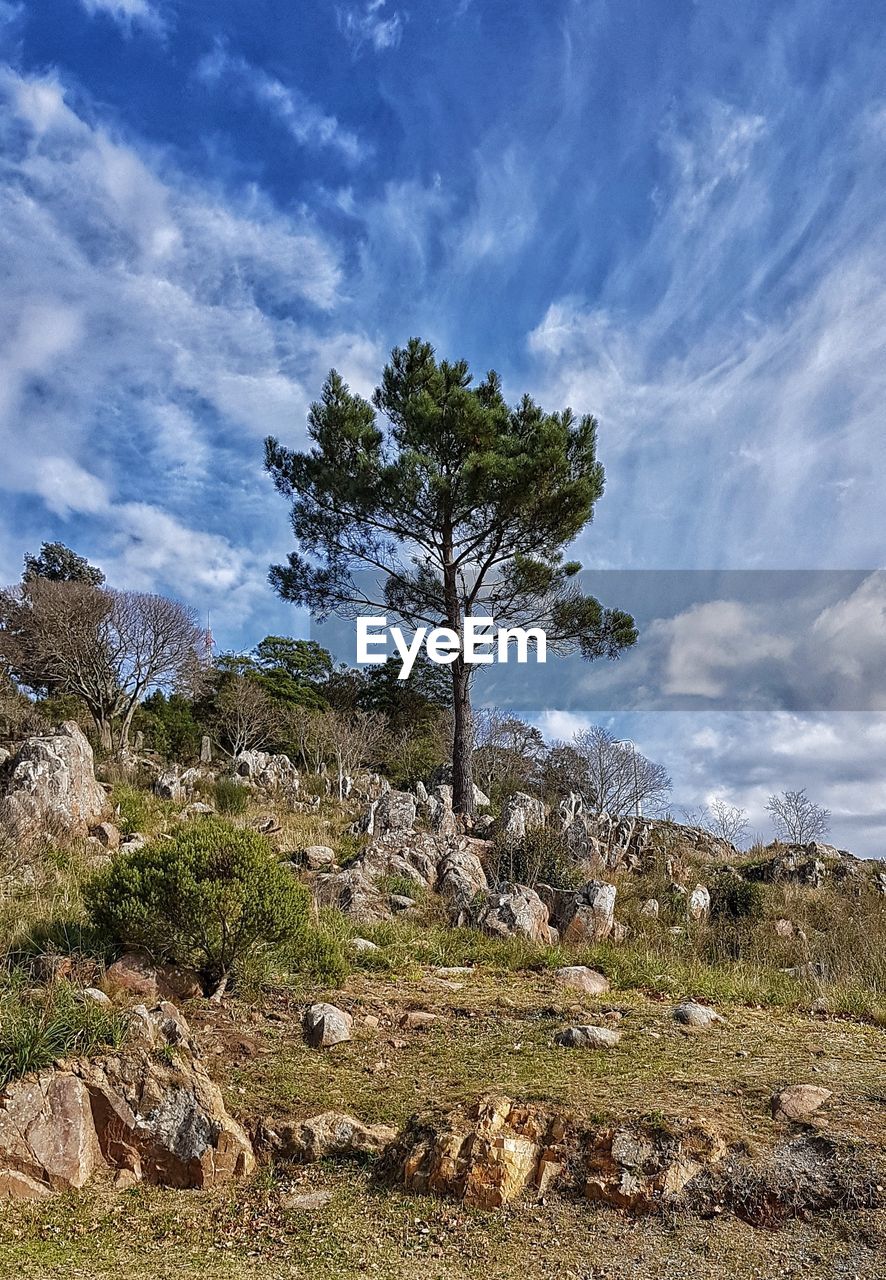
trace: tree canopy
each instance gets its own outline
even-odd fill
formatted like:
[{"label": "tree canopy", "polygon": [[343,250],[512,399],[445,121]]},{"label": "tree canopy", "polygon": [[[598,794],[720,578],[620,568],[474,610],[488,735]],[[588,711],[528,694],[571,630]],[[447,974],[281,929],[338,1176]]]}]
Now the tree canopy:
[{"label": "tree canopy", "polygon": [[[590,414],[578,417],[569,409],[548,413],[526,395],[515,407],[505,401],[499,376],[493,371],[475,385],[466,361],[438,361],[431,345],[417,338],[393,352],[371,402],[352,392],[333,369],[307,419],[311,448],[300,453],[268,438],[265,461],[279,492],[291,502],[291,522],[299,547],[270,571],[270,581],[281,596],[322,616],[334,612],[348,617],[381,607],[411,626],[445,624],[462,635],[465,615],[492,616],[498,625],[543,626],[553,651],[579,650],[585,658],[614,657],[637,639],[632,617],[583,593],[575,579],[581,565],[565,558],[565,549],[591,520],[605,480],[597,454],[597,422]],[[454,804],[462,812],[472,812],[470,667],[459,657],[451,664]]]}]

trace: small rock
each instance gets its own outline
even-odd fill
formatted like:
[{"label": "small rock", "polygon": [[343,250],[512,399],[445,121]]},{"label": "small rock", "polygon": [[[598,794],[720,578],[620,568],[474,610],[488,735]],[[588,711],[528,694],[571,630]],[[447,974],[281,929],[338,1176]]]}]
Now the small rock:
[{"label": "small rock", "polygon": [[82,997],[87,1001],[102,1007],[112,1007],[112,1002],[106,993],[94,987],[85,987],[82,992]]},{"label": "small rock", "polygon": [[555,975],[559,981],[588,995],[594,996],[607,993],[610,988],[609,980],[601,973],[587,966],[576,965],[561,968],[557,970]]},{"label": "small rock", "polygon": [[103,847],[110,850],[116,850],[120,847],[121,835],[117,827],[109,822],[103,822],[89,827],[89,835],[98,840]]},{"label": "small rock", "polygon": [[832,1091],[816,1085],[800,1083],[789,1086],[774,1094],[771,1100],[771,1107],[773,1118],[797,1122],[802,1122],[812,1115],[832,1097]]},{"label": "small rock", "polygon": [[353,1021],[351,1015],[328,1003],[320,1002],[309,1006],[304,1017],[304,1027],[305,1039],[314,1048],[329,1047],[350,1040]]},{"label": "small rock", "polygon": [[781,918],[775,921],[773,927],[775,934],[780,937],[785,938],[794,937],[795,929],[793,924],[789,919]]},{"label": "small rock", "polygon": [[312,871],[327,870],[336,864],[336,856],[334,850],[328,846],[318,845],[312,845],[303,849],[299,859],[307,869]]},{"label": "small rock", "polygon": [[380,1024],[380,1020],[376,1015],[368,1014],[363,1017],[363,1025],[370,1029],[377,1029]]},{"label": "small rock", "polygon": [[706,1029],[717,1023],[722,1023],[726,1020],[714,1010],[694,1001],[687,1001],[677,1006],[673,1013],[674,1020],[683,1025],[699,1029]]},{"label": "small rock", "polygon": [[555,1043],[563,1047],[575,1048],[612,1049],[618,1045],[622,1037],[622,1031],[609,1027],[600,1027],[589,1025],[581,1025],[567,1028],[557,1033],[555,1037]]},{"label": "small rock", "polygon": [[353,937],[349,943],[349,947],[354,953],[359,954],[374,952],[379,950],[378,945],[369,940],[361,937]]},{"label": "small rock", "polygon": [[426,1029],[437,1020],[437,1015],[426,1011],[418,1010],[408,1010],[399,1018],[398,1025],[403,1029],[421,1030]]},{"label": "small rock", "polygon": [[643,902],[639,910],[639,914],[646,918],[655,919],[659,918],[660,907],[657,899],[651,898]]},{"label": "small rock", "polygon": [[297,1194],[293,1193],[282,1195],[280,1201],[282,1209],[292,1211],[307,1211],[316,1210],[324,1207],[332,1200],[332,1192],[320,1190],[314,1192]]},{"label": "small rock", "polygon": [[689,895],[687,901],[687,914],[690,919],[697,921],[707,918],[710,910],[710,891],[704,886],[698,883]]}]

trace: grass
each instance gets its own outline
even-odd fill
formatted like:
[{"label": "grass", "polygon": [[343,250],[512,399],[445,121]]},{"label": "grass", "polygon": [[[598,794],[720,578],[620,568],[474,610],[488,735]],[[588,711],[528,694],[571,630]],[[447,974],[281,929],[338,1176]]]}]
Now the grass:
[{"label": "grass", "polygon": [[22,972],[7,973],[0,991],[0,1087],[30,1071],[37,1071],[64,1057],[87,1056],[105,1048],[119,1046],[125,1037],[127,1024],[126,1015],[83,998],[73,985],[61,980],[39,990],[29,990],[24,986],[25,976]]},{"label": "grass", "polygon": [[249,810],[249,797],[247,789],[233,778],[221,777],[214,782],[213,793],[215,806],[219,813],[227,815],[242,814]]}]

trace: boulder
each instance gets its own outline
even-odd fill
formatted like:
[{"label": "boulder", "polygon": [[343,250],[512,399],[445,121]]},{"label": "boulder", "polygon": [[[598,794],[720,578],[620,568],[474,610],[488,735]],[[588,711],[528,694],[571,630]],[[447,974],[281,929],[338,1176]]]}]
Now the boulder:
[{"label": "boulder", "polygon": [[826,1088],[810,1084],[798,1083],[787,1087],[775,1093],[771,1100],[771,1110],[774,1119],[801,1123],[807,1120],[825,1103],[832,1097],[832,1091]]},{"label": "boulder", "polygon": [[564,918],[560,926],[562,942],[572,945],[586,945],[605,940],[612,932],[617,891],[614,885],[595,880],[589,882],[575,894],[571,894],[564,906]]},{"label": "boulder", "polygon": [[502,937],[518,935],[546,945],[557,941],[557,932],[549,925],[547,908],[537,893],[526,885],[504,885],[499,892],[493,893],[479,903],[473,914],[473,924],[485,932]]},{"label": "boulder", "polygon": [[653,897],[644,901],[639,910],[639,914],[645,918],[658,920],[660,909],[659,901]]},{"label": "boulder", "polygon": [[398,1131],[384,1124],[368,1125],[349,1115],[336,1112],[326,1112],[301,1122],[277,1124],[266,1133],[270,1144],[281,1158],[303,1162],[311,1162],[328,1158],[362,1158],[380,1155],[386,1148],[396,1141]]},{"label": "boulder", "polygon": [[400,1016],[398,1024],[401,1028],[411,1030],[427,1030],[437,1019],[437,1015],[425,1010],[408,1010]]},{"label": "boulder", "polygon": [[[382,876],[396,876],[408,879],[425,889],[432,888],[437,878],[437,865],[440,857],[441,847],[439,838],[424,833],[408,831],[388,831],[375,839],[365,850],[358,861],[364,874],[374,880]],[[391,792],[391,796],[405,793]]]},{"label": "boulder", "polygon": [[89,835],[95,839],[106,849],[114,851],[120,847],[121,835],[117,827],[112,822],[103,822],[89,827]]},{"label": "boulder", "polygon": [[132,951],[125,953],[109,967],[105,974],[104,985],[111,991],[149,1001],[160,999],[184,1000],[196,998],[203,994],[202,984],[196,971],[187,968],[165,963],[156,964],[145,952]]},{"label": "boulder", "polygon": [[234,760],[234,775],[248,784],[265,791],[293,794],[298,792],[300,784],[299,774],[289,757],[284,754],[274,754],[254,749],[240,753]]},{"label": "boulder", "polygon": [[718,1133],[704,1125],[685,1124],[664,1130],[645,1125],[627,1126],[606,1130],[592,1136],[584,1154],[583,1164],[585,1172],[584,1192],[587,1199],[638,1212],[647,1211],[678,1194],[705,1169],[716,1164],[726,1155],[727,1145]]},{"label": "boulder", "polygon": [[315,1048],[326,1048],[350,1040],[353,1020],[351,1015],[329,1003],[319,1002],[309,1006],[305,1013],[303,1022],[305,1038],[308,1044]]},{"label": "boulder", "polygon": [[502,1206],[528,1191],[542,1195],[563,1171],[565,1158],[563,1143],[565,1124],[560,1117],[535,1104],[516,1104],[506,1097],[495,1096],[483,1099],[465,1114],[453,1113],[441,1123],[412,1122],[399,1145],[397,1162],[399,1179],[409,1191],[456,1199],[471,1207],[488,1210]]},{"label": "boulder", "polygon": [[690,919],[697,921],[705,919],[709,916],[711,900],[709,890],[701,884],[697,884],[688,896],[686,906],[687,914]]},{"label": "boulder", "polygon": [[609,980],[601,973],[587,966],[577,965],[560,968],[555,973],[555,977],[561,982],[589,996],[595,996],[607,993],[610,988]]},{"label": "boulder", "polygon": [[693,1001],[686,1001],[677,1006],[674,1010],[673,1015],[674,1020],[683,1025],[697,1029],[707,1029],[718,1023],[724,1023],[725,1019],[713,1009]]},{"label": "boulder", "polygon": [[417,817],[417,798],[409,792],[390,790],[372,802],[366,812],[356,825],[358,830],[372,836],[380,837],[390,833],[412,833]]},{"label": "boulder", "polygon": [[315,903],[320,907],[327,906],[334,907],[354,920],[365,924],[391,918],[391,911],[387,896],[381,893],[358,864],[337,872],[321,873],[315,879],[312,886]]},{"label": "boulder", "polygon": [[514,792],[506,801],[499,820],[499,833],[507,839],[519,840],[525,836],[528,831],[545,825],[545,808],[543,802],[538,798],[522,792]]},{"label": "boulder", "polygon": [[36,831],[47,818],[60,822],[74,834],[85,835],[89,827],[108,810],[108,798],[95,777],[93,752],[87,739],[75,721],[68,721],[54,734],[27,738],[5,765],[0,783],[0,798],[6,822],[23,836]]},{"label": "boulder", "polygon": [[[32,1198],[83,1186],[101,1167],[127,1171],[129,1179],[176,1187],[208,1187],[251,1172],[254,1166],[253,1151],[244,1131],[227,1113],[220,1090],[212,1083],[196,1056],[184,1019],[172,1005],[162,1005],[153,1011],[140,1010],[135,1022],[146,1020],[145,1035],[133,1035],[119,1052],[90,1061],[80,1059],[11,1083],[0,1093],[0,1194]],[[152,1051],[161,1041],[175,1052],[158,1056]]]},{"label": "boulder", "polygon": [[462,838],[447,845],[437,869],[437,891],[448,900],[458,923],[458,918],[477,897],[488,893],[488,884],[481,857],[489,847],[487,842],[466,838]]},{"label": "boulder", "polygon": [[312,845],[303,849],[296,860],[305,866],[310,871],[326,870],[334,866],[336,862],[336,855],[334,850],[328,846],[318,845]]},{"label": "boulder", "polygon": [[554,1036],[555,1042],[560,1047],[598,1049],[607,1050],[617,1047],[622,1037],[621,1031],[611,1027],[600,1027],[592,1025],[578,1025],[563,1029]]}]

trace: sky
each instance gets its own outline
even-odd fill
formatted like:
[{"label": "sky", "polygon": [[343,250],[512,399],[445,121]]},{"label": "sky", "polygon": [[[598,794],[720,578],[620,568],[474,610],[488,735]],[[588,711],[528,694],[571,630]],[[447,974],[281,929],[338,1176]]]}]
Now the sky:
[{"label": "sky", "polygon": [[[597,414],[607,490],[575,553],[597,570],[873,570],[883,566],[886,372],[886,27],[881,0],[722,3],[687,0],[343,0],[251,0],[0,0],[0,581],[17,579],[24,553],[59,538],[101,565],[114,585],[175,594],[208,615],[222,647],[247,647],[268,632],[307,633],[308,620],[272,596],[265,574],[290,546],[286,508],[261,468],[264,435],[303,443],[306,411],[331,366],[368,394],[391,347],[419,333],[446,355],[501,372],[507,395]],[[834,839],[864,853],[886,852],[886,729],[875,711],[774,702],[768,707],[648,712],[628,707],[612,724],[670,765],[677,798],[692,806],[717,794],[748,806],[762,830],[765,791],[803,785],[834,812]],[[842,604],[882,637],[883,597],[853,581]],[[554,735],[589,719],[575,698],[527,710]],[[705,634],[721,647],[732,615],[721,611]]]}]

